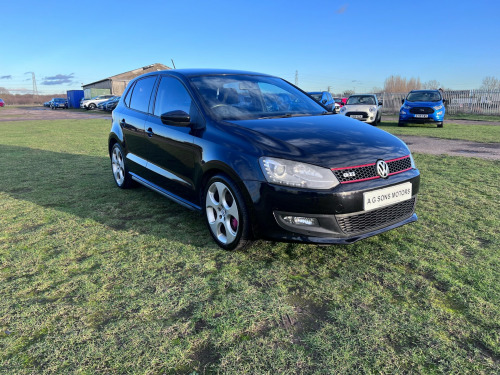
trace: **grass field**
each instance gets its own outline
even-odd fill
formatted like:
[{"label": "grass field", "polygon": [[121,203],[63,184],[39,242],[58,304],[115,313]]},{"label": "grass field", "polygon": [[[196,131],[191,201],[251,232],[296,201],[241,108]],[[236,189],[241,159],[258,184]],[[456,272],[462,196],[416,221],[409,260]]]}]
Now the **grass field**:
[{"label": "grass field", "polygon": [[434,125],[428,124],[413,124],[403,127],[398,127],[397,122],[383,121],[378,127],[386,131],[396,135],[413,135],[449,139],[453,139],[464,140],[487,143],[493,142],[500,143],[500,126],[490,125],[482,125],[476,124],[472,125],[458,124],[454,124],[452,119],[448,121],[446,121],[443,128],[438,128]]},{"label": "grass field", "polygon": [[153,374],[267,374],[452,373],[497,374],[500,364],[500,249],[499,164],[478,159],[422,155],[414,155],[422,174],[421,189],[417,206],[418,222],[349,246],[319,246],[259,241],[246,252],[226,252],[215,246],[200,216],[144,188],[123,191],[115,188],[105,147],[110,120],[1,122],[0,126],[0,374],[115,374],[130,373]]}]

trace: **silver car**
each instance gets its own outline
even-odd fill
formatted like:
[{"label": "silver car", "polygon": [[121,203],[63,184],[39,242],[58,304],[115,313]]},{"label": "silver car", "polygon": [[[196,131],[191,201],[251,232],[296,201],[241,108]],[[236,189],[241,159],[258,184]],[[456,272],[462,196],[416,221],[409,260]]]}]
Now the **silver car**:
[{"label": "silver car", "polygon": [[375,94],[356,94],[349,97],[345,106],[340,109],[340,114],[346,116],[374,125],[378,125],[381,120],[381,112],[382,102],[379,102]]}]

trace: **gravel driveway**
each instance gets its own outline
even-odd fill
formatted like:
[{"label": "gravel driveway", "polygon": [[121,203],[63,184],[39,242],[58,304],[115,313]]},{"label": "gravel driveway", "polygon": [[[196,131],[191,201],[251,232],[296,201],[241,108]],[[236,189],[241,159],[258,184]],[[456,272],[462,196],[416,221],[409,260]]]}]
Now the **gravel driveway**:
[{"label": "gravel driveway", "polygon": [[453,140],[416,136],[398,135],[398,138],[402,139],[408,146],[412,152],[438,155],[445,154],[453,156],[457,156],[476,157],[491,160],[500,160],[500,143],[483,143],[458,140]]},{"label": "gravel driveway", "polygon": [[[467,141],[442,139],[436,138],[413,136],[397,136],[401,139],[406,142],[412,152],[433,154],[436,155],[444,154],[456,156],[476,157],[491,160],[500,160],[500,143],[482,143]],[[5,121],[44,120],[65,119],[83,119],[96,118],[111,119],[111,114],[98,110],[87,111],[78,109],[62,110],[53,110],[43,107],[6,107],[0,109],[0,122]],[[495,123],[479,121],[453,120],[453,122],[480,124],[500,125],[500,123]],[[384,116],[384,120],[391,120],[391,116]]]},{"label": "gravel driveway", "polygon": [[46,107],[8,107],[0,108],[0,122],[7,121],[19,121],[42,120],[69,119],[93,119],[100,118],[111,119],[111,113],[98,110],[89,110],[89,111],[81,109],[60,109],[52,110]]}]

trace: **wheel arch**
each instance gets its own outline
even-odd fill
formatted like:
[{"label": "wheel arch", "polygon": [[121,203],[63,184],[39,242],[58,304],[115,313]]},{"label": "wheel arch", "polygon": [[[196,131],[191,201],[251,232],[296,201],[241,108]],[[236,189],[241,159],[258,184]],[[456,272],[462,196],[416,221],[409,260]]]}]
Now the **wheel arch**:
[{"label": "wheel arch", "polygon": [[206,165],[201,176],[197,187],[199,194],[200,207],[204,207],[204,192],[209,180],[213,177],[218,174],[224,175],[235,183],[238,188],[239,188],[244,200],[248,211],[250,215],[251,228],[252,234],[255,233],[256,227],[253,200],[252,202],[251,196],[245,184],[235,171],[226,164],[219,162],[213,162]]}]

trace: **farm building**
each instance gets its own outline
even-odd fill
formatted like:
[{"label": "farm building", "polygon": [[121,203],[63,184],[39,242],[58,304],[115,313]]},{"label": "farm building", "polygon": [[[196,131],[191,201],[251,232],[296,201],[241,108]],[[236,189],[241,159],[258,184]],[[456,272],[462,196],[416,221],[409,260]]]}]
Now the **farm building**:
[{"label": "farm building", "polygon": [[90,93],[92,88],[93,89],[109,90],[108,94],[117,95],[122,95],[129,81],[136,77],[145,73],[153,72],[154,71],[167,70],[172,68],[162,64],[156,63],[150,65],[119,74],[94,82],[87,84],[81,86],[86,94],[85,97],[87,98],[87,93]]}]

